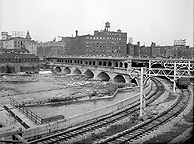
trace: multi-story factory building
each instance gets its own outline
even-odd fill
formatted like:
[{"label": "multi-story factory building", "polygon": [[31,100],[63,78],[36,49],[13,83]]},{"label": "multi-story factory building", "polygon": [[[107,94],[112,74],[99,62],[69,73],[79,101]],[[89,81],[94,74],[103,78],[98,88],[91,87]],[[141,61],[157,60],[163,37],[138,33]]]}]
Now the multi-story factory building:
[{"label": "multi-story factory building", "polygon": [[118,32],[110,31],[109,32],[110,24],[108,21],[105,26],[105,29],[100,31],[94,31],[94,35],[86,35],[78,36],[78,31],[76,31],[76,36],[71,38],[70,43],[71,54],[74,55],[78,56],[82,55],[93,56],[117,56],[125,56],[126,54],[126,47],[127,37],[127,33],[123,32],[122,33],[120,29],[116,31]]}]

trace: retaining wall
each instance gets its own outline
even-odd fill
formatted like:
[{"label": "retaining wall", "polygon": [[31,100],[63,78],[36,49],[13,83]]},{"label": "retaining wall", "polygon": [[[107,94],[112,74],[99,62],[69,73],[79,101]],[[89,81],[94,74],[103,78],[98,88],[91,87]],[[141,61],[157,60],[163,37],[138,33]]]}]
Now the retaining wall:
[{"label": "retaining wall", "polygon": [[[22,137],[25,138],[33,137],[35,136],[44,134],[59,130],[68,128],[76,125],[83,122],[93,119],[101,117],[104,115],[110,114],[120,110],[126,107],[127,106],[134,104],[135,101],[139,101],[140,97],[140,95],[139,93],[135,95],[124,100],[118,102],[118,103],[111,105],[110,106],[95,110],[95,111],[88,112],[84,114],[78,115],[68,119],[59,120],[55,120],[57,121],[46,124],[40,125],[34,128],[30,128],[25,130],[23,130]],[[151,91],[151,80],[148,80],[145,86],[144,93],[145,95]],[[1,138],[1,134],[0,136]]]},{"label": "retaining wall", "polygon": [[[84,114],[78,115],[68,119],[59,120],[48,124],[40,125],[39,127],[33,128],[26,130],[23,131],[23,137],[26,138],[30,137],[47,133],[59,130],[68,128],[76,125],[79,123],[80,123],[93,119],[101,117],[104,115],[110,114],[122,109],[126,107],[127,106],[134,104],[135,101],[139,101],[140,97],[140,95],[139,93],[135,95],[124,100],[118,102],[118,103],[111,105],[110,106],[95,110],[95,111],[88,112]],[[149,80],[146,85],[144,91],[146,93],[150,92],[151,88],[151,81]]]}]

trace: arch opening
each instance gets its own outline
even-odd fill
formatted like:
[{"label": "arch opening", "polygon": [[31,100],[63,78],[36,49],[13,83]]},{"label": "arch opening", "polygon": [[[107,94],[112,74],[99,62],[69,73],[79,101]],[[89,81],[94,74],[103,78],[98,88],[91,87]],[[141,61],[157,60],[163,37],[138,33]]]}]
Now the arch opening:
[{"label": "arch opening", "polygon": [[106,66],[106,61],[104,61],[103,64],[103,66]]},{"label": "arch opening", "polygon": [[84,74],[87,78],[93,78],[94,76],[93,72],[91,70],[87,70]]},{"label": "arch opening", "polygon": [[82,74],[80,70],[77,68],[73,71],[73,74]]},{"label": "arch opening", "polygon": [[55,70],[58,74],[59,73],[63,70],[58,66],[55,68]]},{"label": "arch opening", "polygon": [[66,74],[70,74],[71,72],[71,70],[67,67],[66,67],[63,72]]},{"label": "arch opening", "polygon": [[124,63],[124,67],[127,68],[128,68],[128,63]]},{"label": "arch opening", "polygon": [[95,61],[93,61],[93,65],[95,65]]},{"label": "arch opening", "polygon": [[109,75],[107,73],[103,72],[102,72],[98,74],[96,78],[97,79],[104,81],[109,81],[110,79]]},{"label": "arch opening", "polygon": [[126,83],[126,82],[125,78],[121,75],[116,75],[113,80],[114,80],[115,83]]},{"label": "arch opening", "polygon": [[108,62],[108,66],[112,67],[110,66],[112,66],[112,62]]},{"label": "arch opening", "polygon": [[121,67],[123,67],[123,63],[121,62],[120,61],[119,67],[123,68]]},{"label": "arch opening", "polygon": [[115,67],[118,67],[118,62],[115,62]]},{"label": "arch opening", "polygon": [[103,65],[102,64],[101,60],[100,62],[99,60],[99,66]]}]

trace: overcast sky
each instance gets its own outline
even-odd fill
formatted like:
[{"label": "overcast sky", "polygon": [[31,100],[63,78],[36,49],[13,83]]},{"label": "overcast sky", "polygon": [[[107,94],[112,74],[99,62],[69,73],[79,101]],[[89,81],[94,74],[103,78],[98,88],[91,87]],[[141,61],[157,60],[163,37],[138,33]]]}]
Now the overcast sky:
[{"label": "overcast sky", "polygon": [[32,38],[39,41],[46,41],[53,40],[54,37],[61,36],[75,36],[75,30],[78,30],[79,35],[93,34],[94,30],[99,30],[104,29],[105,22],[110,22],[110,30],[115,31],[119,29],[124,32],[127,32],[127,37],[133,37],[133,43],[140,41],[142,45],[150,45],[152,41],[157,43],[159,45],[173,45],[173,41],[176,39],[187,39],[187,45],[193,46],[193,0],[0,0],[0,31],[8,31],[10,35],[14,31],[25,31],[29,30]]}]

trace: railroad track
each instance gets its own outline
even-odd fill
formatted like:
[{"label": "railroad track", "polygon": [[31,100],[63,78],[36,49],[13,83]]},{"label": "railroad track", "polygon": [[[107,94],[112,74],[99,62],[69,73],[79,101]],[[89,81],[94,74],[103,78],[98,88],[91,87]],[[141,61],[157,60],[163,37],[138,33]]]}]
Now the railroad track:
[{"label": "railroad track", "polygon": [[[84,134],[100,128],[104,127],[122,119],[138,111],[139,109],[139,101],[136,101],[133,105],[128,108],[124,110],[111,115],[111,114],[100,118],[98,119],[93,120],[81,125],[71,129],[72,130],[67,130],[61,131],[52,135],[46,136],[39,139],[33,140],[29,140],[29,143],[32,144],[40,143],[47,144],[59,143],[62,141],[64,142],[62,143],[69,142],[67,141],[79,135],[83,135]],[[147,97],[146,98],[147,104],[149,104],[155,100],[161,95],[163,94],[165,90],[163,84],[158,80],[154,78],[152,78],[152,82],[153,80],[156,85],[156,89],[153,91],[154,92]]]},{"label": "railroad track", "polygon": [[116,134],[108,138],[102,140],[96,143],[97,144],[122,144],[133,143],[133,141],[138,139],[145,135],[149,134],[149,133],[157,128],[162,125],[166,123],[171,119],[177,116],[184,110],[187,105],[190,98],[189,94],[184,95],[183,93],[185,92],[189,92],[187,90],[183,90],[179,97],[177,98],[176,102],[171,105],[168,109],[164,111],[160,114],[152,119],[148,120],[133,127],[122,132]]}]

